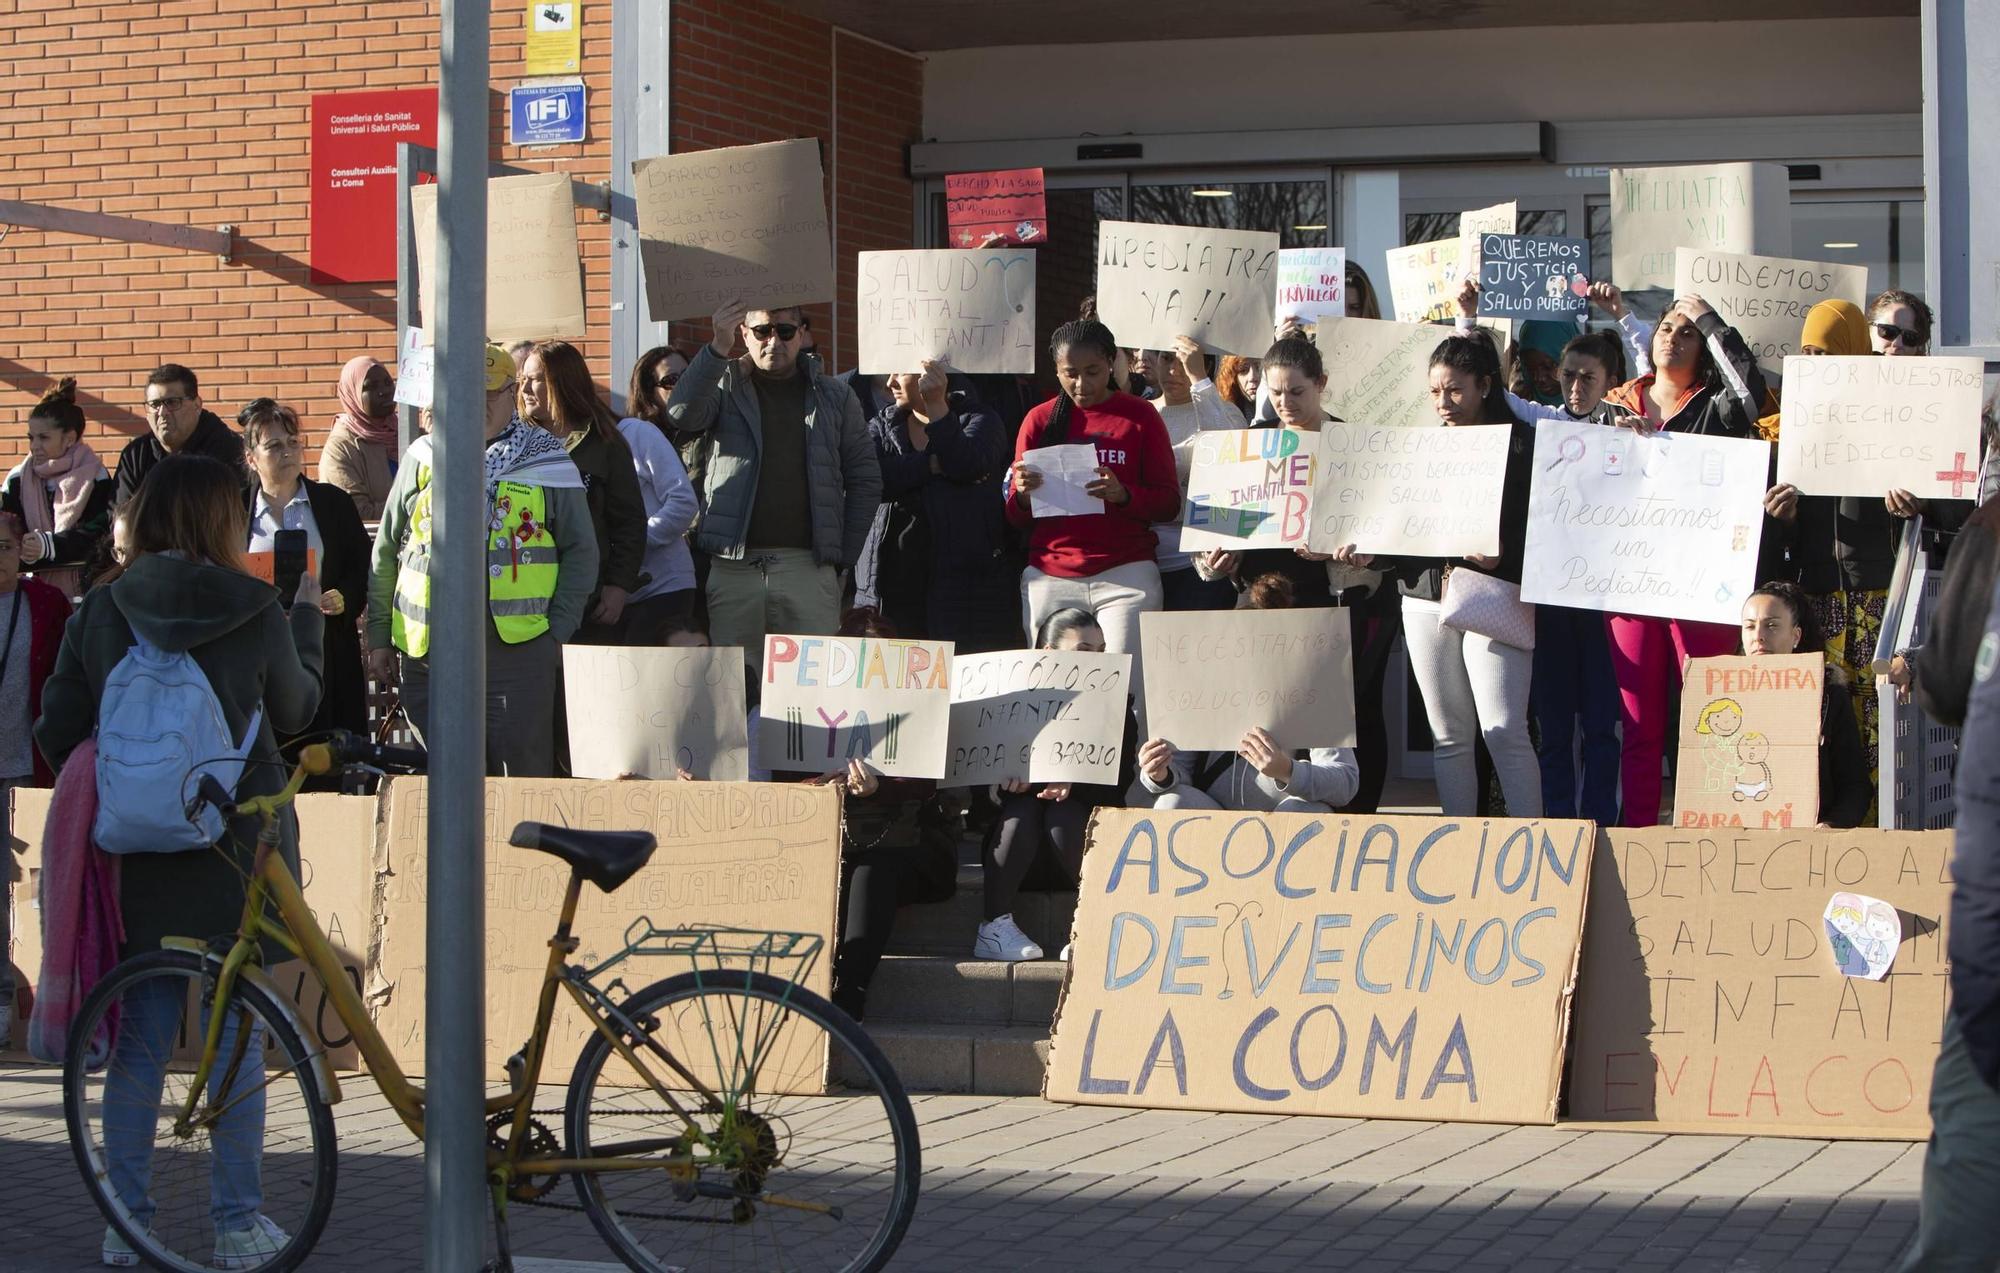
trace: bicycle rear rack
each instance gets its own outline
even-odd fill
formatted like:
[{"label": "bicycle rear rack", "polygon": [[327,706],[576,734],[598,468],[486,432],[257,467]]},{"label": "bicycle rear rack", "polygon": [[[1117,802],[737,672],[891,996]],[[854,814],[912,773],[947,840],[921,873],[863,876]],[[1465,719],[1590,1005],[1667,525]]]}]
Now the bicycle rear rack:
[{"label": "bicycle rear rack", "polygon": [[825,940],[815,933],[758,930],[715,925],[660,928],[642,916],[626,928],[623,948],[581,974],[590,981],[631,958],[645,956],[685,959],[699,980],[726,984],[735,973],[746,983],[754,973],[774,976],[798,986],[804,984],[824,948]]}]

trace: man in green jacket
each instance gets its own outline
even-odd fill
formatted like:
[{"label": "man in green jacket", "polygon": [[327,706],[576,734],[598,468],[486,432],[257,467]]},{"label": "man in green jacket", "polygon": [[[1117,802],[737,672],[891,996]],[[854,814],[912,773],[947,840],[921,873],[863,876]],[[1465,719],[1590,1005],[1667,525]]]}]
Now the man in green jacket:
[{"label": "man in green jacket", "polygon": [[[488,588],[487,659],[487,770],[490,776],[554,776],[554,709],[562,672],[560,646],[576,632],[598,577],[599,553],[580,474],[559,439],[520,420],[515,411],[516,366],[507,351],[491,344],[486,349],[485,490],[489,513],[484,556]],[[369,672],[383,684],[401,680],[403,707],[420,738],[428,732],[433,470],[431,436],[415,441],[401,461],[383,512],[368,592]]]}]

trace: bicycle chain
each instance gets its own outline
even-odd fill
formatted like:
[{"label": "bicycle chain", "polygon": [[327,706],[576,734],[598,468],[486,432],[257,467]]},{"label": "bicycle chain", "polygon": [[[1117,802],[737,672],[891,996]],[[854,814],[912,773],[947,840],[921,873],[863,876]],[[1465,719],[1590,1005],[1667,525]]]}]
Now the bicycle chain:
[{"label": "bicycle chain", "polygon": [[[620,1209],[617,1214],[635,1219],[712,1224],[734,1224],[734,1219],[723,1217],[639,1212]],[[576,1213],[587,1213],[585,1208],[579,1204],[554,1201],[545,1197],[525,1200],[512,1200],[515,1204]],[[641,1110],[622,1109],[613,1111],[593,1111],[595,1112],[625,1114],[654,1114],[673,1117],[679,1116],[676,1112],[668,1109]],[[568,1111],[563,1108],[548,1109],[530,1109],[531,1115],[565,1115]]]}]

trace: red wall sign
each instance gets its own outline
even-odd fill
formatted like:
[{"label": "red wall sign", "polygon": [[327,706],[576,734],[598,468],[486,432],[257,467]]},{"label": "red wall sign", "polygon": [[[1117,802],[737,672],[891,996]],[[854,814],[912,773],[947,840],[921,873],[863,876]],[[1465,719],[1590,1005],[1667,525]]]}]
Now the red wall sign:
[{"label": "red wall sign", "polygon": [[310,260],[314,282],[382,282],[396,279],[396,147],[401,142],[436,147],[438,106],[435,88],[338,94],[314,95],[311,108],[311,151]]}]

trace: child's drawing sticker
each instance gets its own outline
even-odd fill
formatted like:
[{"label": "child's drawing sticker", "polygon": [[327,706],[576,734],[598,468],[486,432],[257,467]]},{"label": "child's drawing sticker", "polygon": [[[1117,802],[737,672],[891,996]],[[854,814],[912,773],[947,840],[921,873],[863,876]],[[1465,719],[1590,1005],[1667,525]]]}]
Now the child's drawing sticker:
[{"label": "child's drawing sticker", "polygon": [[1900,916],[1895,907],[1882,900],[1854,893],[1842,892],[1833,895],[1824,912],[1824,922],[1836,964],[1843,975],[1882,980],[1892,964],[1902,937]]}]

